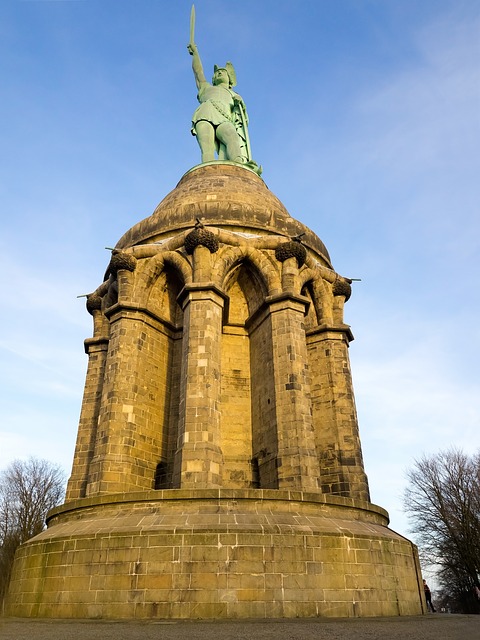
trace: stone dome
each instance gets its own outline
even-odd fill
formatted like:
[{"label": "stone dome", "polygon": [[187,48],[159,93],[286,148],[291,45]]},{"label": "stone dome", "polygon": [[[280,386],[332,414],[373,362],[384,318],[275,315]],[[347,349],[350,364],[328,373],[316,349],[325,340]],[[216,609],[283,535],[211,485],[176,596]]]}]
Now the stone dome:
[{"label": "stone dome", "polygon": [[263,180],[252,171],[237,164],[225,162],[213,162],[196,166],[187,172],[172,191],[159,204],[152,215],[139,222],[123,235],[117,244],[115,249],[123,249],[136,245],[161,241],[166,239],[176,232],[193,227],[198,217],[203,224],[242,233],[255,235],[272,234],[293,237],[302,234],[302,242],[314,252],[327,266],[331,267],[330,257],[324,244],[310,229],[292,217],[277,197],[268,189]]}]

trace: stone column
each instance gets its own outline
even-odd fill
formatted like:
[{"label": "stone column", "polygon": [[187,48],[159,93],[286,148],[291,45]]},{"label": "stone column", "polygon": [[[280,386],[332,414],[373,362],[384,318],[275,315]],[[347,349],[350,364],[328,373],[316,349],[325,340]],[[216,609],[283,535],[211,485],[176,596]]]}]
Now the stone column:
[{"label": "stone column", "polygon": [[369,501],[368,481],[364,469],[348,352],[348,344],[353,337],[347,324],[334,326],[323,325],[308,332],[309,360],[312,378],[312,402],[316,441],[320,459],[321,477],[321,488],[325,493]]},{"label": "stone column", "polygon": [[108,338],[104,337],[85,339],[85,350],[88,355],[88,365],[80,418],[71,476],[68,483],[65,502],[79,498],[85,497],[90,463],[94,453],[96,435],[103,385],[106,358],[108,346]]},{"label": "stone column", "polygon": [[[225,295],[213,283],[187,284],[179,296],[179,301],[184,311],[184,326],[179,418],[179,432],[174,471],[174,488],[205,488],[222,486],[222,463],[223,459],[220,443],[221,342],[222,322]],[[204,249],[200,246],[196,251]]]},{"label": "stone column", "polygon": [[277,459],[278,489],[288,488],[315,491],[319,491],[319,467],[316,453],[311,408],[310,389],[304,320],[306,306],[309,302],[307,298],[289,293],[284,293],[266,299],[270,309],[273,352],[273,362],[278,448]]},{"label": "stone column", "polygon": [[159,319],[145,309],[118,304],[107,310],[110,321],[110,337],[98,423],[95,451],[90,467],[87,495],[147,490],[154,487],[155,471],[164,449],[165,431],[168,420],[168,375],[170,344],[168,329]]}]

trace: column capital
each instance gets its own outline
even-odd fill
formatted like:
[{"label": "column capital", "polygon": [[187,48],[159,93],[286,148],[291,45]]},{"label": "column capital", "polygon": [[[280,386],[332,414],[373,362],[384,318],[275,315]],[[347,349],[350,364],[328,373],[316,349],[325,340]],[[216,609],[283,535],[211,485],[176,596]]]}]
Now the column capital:
[{"label": "column capital", "polygon": [[184,286],[177,297],[177,301],[183,310],[188,303],[193,300],[202,300],[209,299],[211,300],[223,308],[226,308],[228,304],[228,297],[214,282],[208,282],[204,283],[191,283]]},{"label": "column capital", "polygon": [[312,338],[320,341],[328,339],[339,340],[345,339],[348,343],[354,340],[354,337],[350,326],[346,324],[322,324],[307,331],[307,338]]},{"label": "column capital", "polygon": [[271,311],[275,311],[279,309],[273,307],[281,304],[281,308],[292,308],[297,310],[299,306],[303,307],[302,311],[306,315],[311,301],[305,296],[300,295],[287,291],[265,297],[265,303],[270,307]]},{"label": "column capital", "polygon": [[305,316],[308,311],[310,301],[307,297],[290,292],[283,292],[266,297],[264,302],[256,309],[248,319],[246,325],[249,331],[254,330],[269,314],[289,309],[300,312]]},{"label": "column capital", "polygon": [[138,316],[142,316],[156,328],[160,326],[173,334],[178,331],[181,327],[178,327],[167,320],[163,318],[144,306],[136,303],[116,303],[106,310],[105,314],[110,322],[112,324],[122,319],[134,319]]},{"label": "column capital", "polygon": [[108,348],[109,338],[105,336],[101,336],[103,337],[99,337],[89,338],[84,340],[84,346],[85,352],[88,356],[91,353],[102,351],[106,351]]}]

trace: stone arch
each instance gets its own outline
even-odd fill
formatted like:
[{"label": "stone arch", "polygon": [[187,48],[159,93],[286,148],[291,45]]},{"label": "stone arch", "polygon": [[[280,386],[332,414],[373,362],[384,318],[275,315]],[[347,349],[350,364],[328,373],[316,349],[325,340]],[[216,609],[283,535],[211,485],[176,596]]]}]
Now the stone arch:
[{"label": "stone arch", "polygon": [[[316,324],[321,324],[328,321],[331,316],[331,305],[332,301],[331,288],[316,270],[309,268],[301,271],[299,277],[300,293],[305,295],[311,299],[316,317]],[[310,321],[314,321],[311,308],[308,314]]]},{"label": "stone arch", "polygon": [[169,321],[174,322],[175,313],[173,312],[177,296],[183,286],[192,281],[192,268],[188,261],[178,253],[171,251],[159,253],[152,257],[138,261],[140,265],[137,269],[137,276],[134,297],[136,302]]},{"label": "stone arch", "polygon": [[331,324],[333,321],[333,296],[331,283],[325,280],[319,275],[311,281],[314,294],[314,300],[316,301],[316,305],[319,324]]},{"label": "stone arch", "polygon": [[171,267],[170,263],[165,263],[163,268],[148,293],[147,305],[149,310],[164,321],[170,324],[172,327],[179,328],[183,325],[183,312],[177,298],[184,286],[184,281],[179,278],[178,271]]},{"label": "stone arch", "polygon": [[309,299],[310,304],[306,313],[305,318],[305,328],[307,331],[316,327],[319,323],[318,315],[317,298],[314,291],[313,286],[312,280],[309,280],[303,284],[300,291],[301,295]]},{"label": "stone arch", "polygon": [[325,297],[325,285],[322,278],[313,270],[308,268],[300,271],[298,279],[299,293],[310,299],[311,304],[307,313],[306,322],[307,330],[322,323],[324,301]]},{"label": "stone arch", "polygon": [[240,263],[249,264],[261,283],[265,291],[265,295],[272,295],[281,291],[281,285],[280,274],[266,255],[261,251],[246,244],[238,247],[229,247],[220,253],[217,260],[217,271],[218,285],[224,289],[231,273]]},{"label": "stone arch", "polygon": [[244,325],[247,320],[263,303],[268,294],[265,282],[258,270],[247,258],[236,263],[232,269],[230,269],[224,280],[223,285],[224,291],[229,296],[228,323],[240,324]]}]

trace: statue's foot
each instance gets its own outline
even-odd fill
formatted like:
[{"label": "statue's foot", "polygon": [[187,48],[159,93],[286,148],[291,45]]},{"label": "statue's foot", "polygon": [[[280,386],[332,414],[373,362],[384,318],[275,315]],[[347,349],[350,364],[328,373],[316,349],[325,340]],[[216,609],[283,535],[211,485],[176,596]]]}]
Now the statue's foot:
[{"label": "statue's foot", "polygon": [[261,176],[263,170],[262,166],[258,165],[255,161],[251,160],[251,161],[244,162],[245,166],[249,168],[254,171],[257,175]]},{"label": "statue's foot", "polygon": [[263,170],[261,166],[259,166],[256,162],[252,160],[248,160],[244,157],[240,156],[238,156],[232,161],[241,164],[246,167],[252,170],[260,176]]}]

